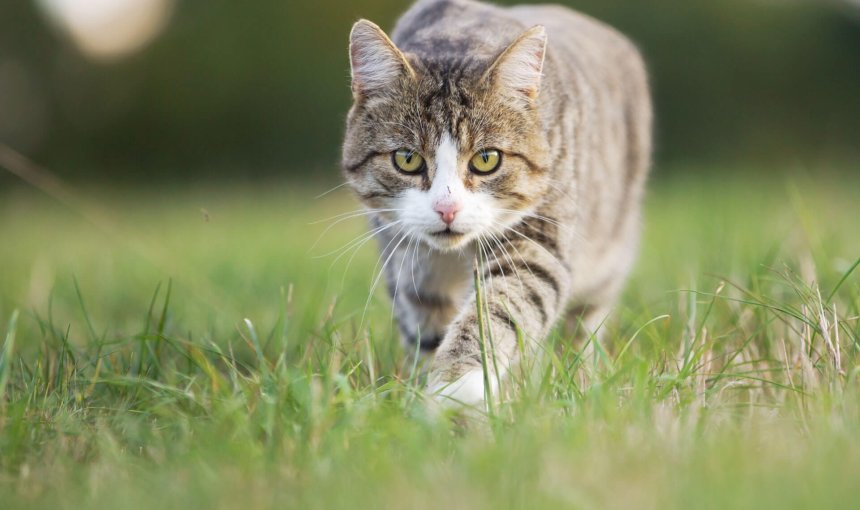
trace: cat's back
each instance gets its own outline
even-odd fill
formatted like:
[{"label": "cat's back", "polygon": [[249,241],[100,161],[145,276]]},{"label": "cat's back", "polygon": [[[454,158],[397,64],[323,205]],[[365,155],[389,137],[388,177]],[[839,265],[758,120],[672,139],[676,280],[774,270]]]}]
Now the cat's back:
[{"label": "cat's back", "polygon": [[491,60],[527,28],[537,25],[546,27],[552,53],[556,54],[563,68],[566,61],[591,55],[599,56],[616,64],[620,62],[641,67],[641,59],[634,45],[622,34],[608,25],[564,6],[548,4],[544,5],[521,5],[502,7],[474,0],[418,0],[400,18],[392,34],[392,39],[401,50],[425,59],[458,59]]},{"label": "cat's back", "polygon": [[525,26],[512,17],[508,9],[472,0],[418,0],[399,19],[392,33],[392,39],[399,48],[407,53],[411,53],[425,61],[454,60],[472,59],[491,61],[503,49],[522,32]]}]

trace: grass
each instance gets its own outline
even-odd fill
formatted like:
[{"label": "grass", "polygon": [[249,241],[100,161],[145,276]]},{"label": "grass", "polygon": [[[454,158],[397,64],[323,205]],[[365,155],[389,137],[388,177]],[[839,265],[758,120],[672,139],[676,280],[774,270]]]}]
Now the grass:
[{"label": "grass", "polygon": [[369,507],[443,508],[854,508],[860,469],[860,285],[858,221],[860,214],[859,177],[767,179],[741,173],[709,177],[689,174],[656,182],[649,193],[640,262],[592,360],[568,341],[573,326],[560,326],[536,357],[521,365],[512,377],[513,389],[483,422],[436,420],[422,405],[420,372],[399,347],[384,293],[367,297],[377,256],[370,244],[337,260],[330,254],[365,230],[361,219],[338,222],[313,244],[331,222],[316,222],[357,207],[341,190],[312,201],[321,190],[286,185],[164,192],[87,193],[87,211],[70,211],[29,189],[17,188],[0,195],[0,450],[0,507],[7,508],[357,508]]}]

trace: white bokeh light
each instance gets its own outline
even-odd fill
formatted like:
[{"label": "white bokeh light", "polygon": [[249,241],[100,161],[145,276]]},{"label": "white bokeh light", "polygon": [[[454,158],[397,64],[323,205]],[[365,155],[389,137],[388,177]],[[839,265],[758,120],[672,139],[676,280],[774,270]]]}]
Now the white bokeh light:
[{"label": "white bokeh light", "polygon": [[37,0],[37,2],[50,17],[71,39],[82,52],[89,57],[99,60],[115,60],[131,54],[143,48],[160,34],[167,24],[173,11],[174,0]]}]

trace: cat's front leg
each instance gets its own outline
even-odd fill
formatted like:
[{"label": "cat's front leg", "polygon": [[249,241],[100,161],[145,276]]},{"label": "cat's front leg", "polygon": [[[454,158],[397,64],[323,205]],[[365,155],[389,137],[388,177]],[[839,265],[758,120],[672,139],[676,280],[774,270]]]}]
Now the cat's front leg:
[{"label": "cat's front leg", "polygon": [[445,338],[436,353],[430,373],[430,390],[437,402],[447,407],[462,405],[474,405],[483,402],[486,398],[497,394],[501,381],[516,358],[518,345],[517,335],[523,333],[521,321],[514,318],[507,308],[494,303],[486,303],[479,318],[477,294],[467,305],[467,309],[451,326]]},{"label": "cat's front leg", "polygon": [[520,345],[526,346],[525,352],[529,352],[534,344],[541,341],[559,318],[567,300],[569,272],[561,261],[545,248],[528,243],[510,243],[505,254],[491,259],[476,271],[478,287],[449,328],[435,356],[430,375],[430,388],[437,401],[445,405],[472,405],[482,403],[486,397],[497,393],[499,384],[505,377],[520,353]]}]

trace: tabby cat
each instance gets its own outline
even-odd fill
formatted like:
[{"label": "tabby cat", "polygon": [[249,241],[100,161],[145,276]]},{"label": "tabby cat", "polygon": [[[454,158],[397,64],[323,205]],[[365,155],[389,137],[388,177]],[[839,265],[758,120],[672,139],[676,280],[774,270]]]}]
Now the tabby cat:
[{"label": "tabby cat", "polygon": [[[371,216],[399,327],[408,348],[433,353],[429,378],[437,399],[477,404],[497,391],[494,376],[485,388],[482,361],[504,373],[545,336],[566,311],[582,320],[586,332],[598,329],[616,298],[634,260],[640,228],[640,204],[650,160],[652,112],[645,68],[637,49],[624,36],[596,20],[560,6],[499,7],[471,0],[419,0],[399,20],[390,39],[376,24],[361,19],[353,26],[349,45],[354,103],[348,115],[342,162],[344,176]],[[483,282],[483,331],[479,331],[476,280]]]}]

